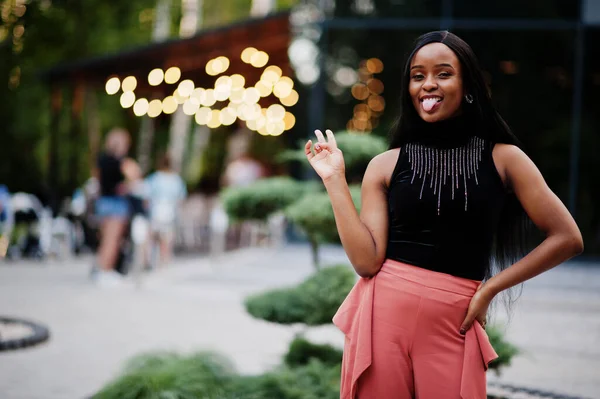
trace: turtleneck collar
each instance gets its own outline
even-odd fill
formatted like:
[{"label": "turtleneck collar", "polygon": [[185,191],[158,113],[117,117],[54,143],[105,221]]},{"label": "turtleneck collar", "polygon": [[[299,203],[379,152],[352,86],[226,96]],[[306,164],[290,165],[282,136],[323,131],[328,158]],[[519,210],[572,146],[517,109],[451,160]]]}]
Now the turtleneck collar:
[{"label": "turtleneck collar", "polygon": [[477,131],[476,124],[473,119],[468,117],[463,114],[437,122],[426,122],[419,118],[419,121],[412,134],[409,142],[419,143],[427,146],[443,148],[451,148],[459,147],[467,143],[469,139],[475,136]]}]

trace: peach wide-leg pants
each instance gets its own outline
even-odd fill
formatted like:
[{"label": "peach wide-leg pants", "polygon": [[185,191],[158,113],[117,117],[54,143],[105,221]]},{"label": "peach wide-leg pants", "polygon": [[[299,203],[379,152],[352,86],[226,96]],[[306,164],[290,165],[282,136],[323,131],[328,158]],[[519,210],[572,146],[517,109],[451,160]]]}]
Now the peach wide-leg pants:
[{"label": "peach wide-leg pants", "polygon": [[386,259],[377,275],[371,278],[360,278],[333,318],[334,323],[345,335],[345,341],[341,380],[341,399],[486,399],[486,371],[489,363],[497,357],[483,328],[477,321],[463,336],[459,332],[470,302],[480,282],[436,272]]}]

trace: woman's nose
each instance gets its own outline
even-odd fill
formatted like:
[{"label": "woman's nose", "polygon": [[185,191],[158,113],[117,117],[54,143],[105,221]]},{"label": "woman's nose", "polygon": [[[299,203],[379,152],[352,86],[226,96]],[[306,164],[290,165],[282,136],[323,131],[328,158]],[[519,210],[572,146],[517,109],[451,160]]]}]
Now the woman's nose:
[{"label": "woman's nose", "polygon": [[427,91],[429,91],[433,90],[437,88],[437,83],[434,77],[433,77],[430,76],[426,78],[423,84],[423,89]]}]

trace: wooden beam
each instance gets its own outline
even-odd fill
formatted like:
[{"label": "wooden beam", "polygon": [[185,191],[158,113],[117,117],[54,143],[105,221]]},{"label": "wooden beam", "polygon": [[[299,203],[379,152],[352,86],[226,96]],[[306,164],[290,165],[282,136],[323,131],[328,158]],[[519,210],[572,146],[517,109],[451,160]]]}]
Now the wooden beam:
[{"label": "wooden beam", "polygon": [[72,81],[83,79],[88,85],[103,86],[107,78],[112,75],[125,76],[132,75],[137,77],[139,82],[147,79],[147,74],[151,69],[159,67],[164,69],[177,64],[185,72],[203,73],[204,65],[212,58],[223,55],[231,59],[239,59],[242,50],[247,47],[254,47],[267,52],[271,58],[276,58],[287,63],[287,50],[291,37],[289,22],[289,12],[280,15],[272,16],[263,20],[247,22],[203,32],[191,38],[171,41],[148,46],[140,49],[113,55],[95,60],[84,61],[63,67],[58,67],[48,73],[48,79],[55,81],[65,80]]}]

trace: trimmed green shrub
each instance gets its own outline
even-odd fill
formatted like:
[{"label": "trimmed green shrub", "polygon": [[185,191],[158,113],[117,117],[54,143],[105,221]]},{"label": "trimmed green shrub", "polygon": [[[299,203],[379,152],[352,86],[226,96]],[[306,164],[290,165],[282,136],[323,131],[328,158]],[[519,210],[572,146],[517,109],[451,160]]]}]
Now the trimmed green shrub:
[{"label": "trimmed green shrub", "polygon": [[515,346],[506,341],[503,332],[499,328],[492,325],[493,326],[487,326],[486,332],[490,340],[491,345],[493,346],[499,357],[489,365],[489,368],[495,371],[499,375],[502,368],[510,365],[513,357],[519,353],[519,349]]},{"label": "trimmed green shrub", "polygon": [[225,211],[233,221],[254,220],[259,220],[264,221],[272,214],[286,207],[302,197],[308,186],[305,184],[287,177],[274,177],[272,178],[262,179],[248,186],[242,187],[231,187],[223,190],[221,197]]},{"label": "trimmed green shrub", "polygon": [[[308,192],[303,198],[295,202],[284,210],[284,213],[288,219],[302,230],[306,235],[311,247],[313,264],[318,271],[320,265],[318,253],[319,245],[325,243],[340,243],[340,240],[330,199],[326,192]],[[361,206],[361,189],[359,185],[351,185],[350,192],[354,203],[359,213]]]},{"label": "trimmed green shrub", "polygon": [[228,360],[217,354],[209,352],[202,352],[185,357],[167,353],[149,354],[139,356],[130,361],[124,371],[123,375],[110,383],[94,396],[95,399],[173,399],[210,398],[225,397],[226,392],[225,388],[237,378],[232,365]]},{"label": "trimmed green shrub", "polygon": [[[339,239],[332,206],[327,192],[309,192],[302,198],[286,208],[284,212],[288,219],[301,228],[310,238],[320,243],[339,243]],[[357,209],[360,213],[361,201],[361,197],[360,186],[353,184],[350,188],[351,195]]]},{"label": "trimmed green shrub", "polygon": [[232,398],[257,399],[339,399],[340,392],[339,387],[340,383],[341,365],[331,366],[316,360],[311,360],[307,365],[294,368],[281,367],[277,371],[269,372],[259,376],[251,377],[241,377],[232,388],[230,394]]},{"label": "trimmed green shrub", "polygon": [[377,155],[387,150],[387,144],[384,138],[372,135],[346,133],[336,134],[336,140],[338,147],[343,151],[346,168],[346,175],[349,182],[354,183],[358,183],[361,181],[369,162]]},{"label": "trimmed green shrub", "polygon": [[[379,136],[360,134],[356,134],[345,132],[340,132],[335,134],[337,144],[344,154],[344,158],[346,170],[346,176],[349,182],[356,183],[361,181],[367,166],[371,159],[377,155],[387,150],[387,144],[385,139]],[[306,162],[306,157],[304,153],[304,141],[298,150],[292,150],[283,152],[279,157],[279,161],[288,161],[293,160]]]},{"label": "trimmed green shrub", "polygon": [[355,283],[355,275],[349,267],[344,265],[323,268],[296,287],[285,289],[279,289],[251,296],[245,300],[246,309],[253,317],[280,324],[286,324],[303,323],[310,326],[329,324],[341,304]]},{"label": "trimmed green shrub", "polygon": [[142,370],[159,368],[167,364],[180,360],[181,357],[177,354],[172,352],[162,352],[159,351],[135,356],[127,361],[124,370],[133,371],[138,371]]},{"label": "trimmed green shrub", "polygon": [[248,297],[245,301],[246,310],[254,317],[268,321],[287,325],[297,323],[302,323],[306,312],[306,304],[302,295],[298,292],[298,288],[286,288],[282,289],[278,289],[255,295]]},{"label": "trimmed green shrub", "polygon": [[313,359],[321,361],[324,365],[337,366],[341,364],[343,352],[339,349],[327,344],[315,344],[301,337],[296,337],[292,342],[288,351],[284,358],[285,363],[290,367],[295,367],[307,365]]},{"label": "trimmed green shrub", "polygon": [[339,387],[340,365],[332,366],[313,359],[305,365],[294,368],[283,367],[275,371],[256,376],[240,376],[233,373],[229,361],[220,356],[210,353],[201,353],[185,357],[172,354],[153,354],[143,355],[134,359],[124,373],[92,397],[96,399],[261,399],[269,398],[286,399],[333,399],[339,397]]}]

